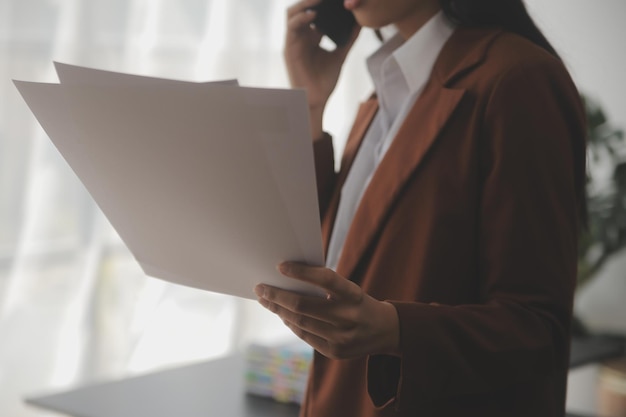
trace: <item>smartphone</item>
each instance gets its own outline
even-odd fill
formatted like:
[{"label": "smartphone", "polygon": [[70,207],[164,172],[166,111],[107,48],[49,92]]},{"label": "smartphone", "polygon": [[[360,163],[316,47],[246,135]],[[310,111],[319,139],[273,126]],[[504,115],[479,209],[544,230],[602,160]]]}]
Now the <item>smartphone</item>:
[{"label": "smartphone", "polygon": [[328,37],[339,47],[345,46],[349,41],[356,22],[353,13],[343,7],[343,0],[324,0],[313,8],[317,13],[314,23],[317,29]]}]

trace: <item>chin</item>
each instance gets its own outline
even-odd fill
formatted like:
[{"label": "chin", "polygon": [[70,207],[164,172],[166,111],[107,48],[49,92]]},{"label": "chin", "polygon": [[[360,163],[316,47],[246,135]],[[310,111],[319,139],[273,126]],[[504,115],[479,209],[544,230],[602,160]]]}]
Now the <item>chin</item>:
[{"label": "chin", "polygon": [[373,29],[379,29],[382,27],[387,26],[391,23],[380,18],[380,16],[372,16],[371,14],[361,13],[354,11],[354,15],[357,22],[362,27]]}]

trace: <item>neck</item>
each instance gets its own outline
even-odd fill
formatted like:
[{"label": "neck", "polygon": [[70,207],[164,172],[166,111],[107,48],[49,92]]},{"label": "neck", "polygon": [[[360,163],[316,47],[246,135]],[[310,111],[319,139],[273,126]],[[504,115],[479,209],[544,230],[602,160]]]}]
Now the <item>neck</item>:
[{"label": "neck", "polygon": [[408,39],[422,27],[434,16],[441,10],[438,4],[431,4],[431,6],[423,9],[417,10],[413,13],[409,14],[400,20],[396,21],[394,24],[404,40]]}]

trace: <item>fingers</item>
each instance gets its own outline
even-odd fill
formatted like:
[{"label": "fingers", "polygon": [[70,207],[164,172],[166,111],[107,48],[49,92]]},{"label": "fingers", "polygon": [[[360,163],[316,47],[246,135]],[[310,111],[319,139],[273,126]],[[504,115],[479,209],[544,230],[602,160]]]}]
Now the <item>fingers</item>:
[{"label": "fingers", "polygon": [[296,44],[300,41],[305,40],[305,44],[318,45],[323,35],[314,27],[313,23],[317,15],[315,11],[309,8],[305,8],[287,18],[287,31],[286,46],[293,43],[295,40]]},{"label": "fingers", "polygon": [[286,321],[285,324],[293,333],[320,353],[324,354],[330,358],[335,359],[341,359],[339,355],[334,356],[328,353],[331,350],[328,341],[324,338],[306,331]]},{"label": "fingers", "polygon": [[303,0],[294,4],[287,9],[287,19],[290,20],[295,16],[319,4],[322,0]]},{"label": "fingers", "polygon": [[287,27],[288,31],[298,31],[304,29],[310,29],[310,26],[313,22],[316,16],[316,12],[312,10],[306,10],[305,12],[299,13],[288,19],[287,23]]},{"label": "fingers", "polygon": [[306,33],[309,37],[313,38],[313,41],[316,45],[321,40],[322,34],[314,27],[313,23],[318,13],[312,8],[321,2],[321,0],[303,0],[290,7],[287,12],[287,33]]},{"label": "fingers", "polygon": [[260,298],[259,303],[268,310],[278,315],[285,323],[302,329],[308,332],[316,335],[320,337],[325,337],[336,332],[337,328],[329,322],[307,315],[294,312],[283,306],[278,303],[272,302],[264,298]]},{"label": "fingers", "polygon": [[292,321],[294,321],[293,315],[306,316],[328,323],[334,323],[336,315],[334,311],[337,309],[337,305],[333,305],[331,301],[324,298],[313,296],[305,296],[288,291],[273,287],[264,285],[259,285],[255,290],[261,304],[265,307],[276,313],[279,311],[291,312]]},{"label": "fingers", "polygon": [[322,267],[314,267],[298,263],[286,262],[279,265],[279,269],[281,273],[289,277],[310,283],[323,289],[333,297],[334,299],[359,303],[363,298],[363,292],[359,286],[352,282],[340,276],[335,272],[330,269]]},{"label": "fingers", "polygon": [[[317,310],[318,316],[314,313],[308,314],[302,314],[307,310],[302,303],[295,307],[296,312],[285,306],[288,302],[279,293],[289,293],[270,287],[266,287],[265,297],[260,296],[259,303],[266,308],[280,317],[285,325],[296,335],[324,355],[337,359],[344,357],[352,352],[355,345],[355,335],[356,327],[353,321],[340,318],[340,314],[330,313],[326,310]],[[332,303],[325,306],[332,309]],[[291,293],[292,298],[298,295]],[[318,304],[321,299],[317,298]]]}]

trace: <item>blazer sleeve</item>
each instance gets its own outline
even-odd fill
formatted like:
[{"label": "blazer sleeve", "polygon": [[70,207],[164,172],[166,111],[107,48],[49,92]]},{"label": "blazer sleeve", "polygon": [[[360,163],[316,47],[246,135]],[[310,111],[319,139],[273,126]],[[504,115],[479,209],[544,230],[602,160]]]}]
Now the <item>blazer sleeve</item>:
[{"label": "blazer sleeve", "polygon": [[324,133],[323,137],[313,140],[314,161],[318,194],[318,199],[320,211],[320,217],[323,218],[331,199],[335,184],[337,175],[335,171],[334,152],[332,138],[329,134]]},{"label": "blazer sleeve", "polygon": [[377,407],[392,406],[399,410],[415,409],[425,402],[494,391],[513,384],[526,383],[557,373],[566,375],[572,302],[576,279],[577,237],[579,228],[580,178],[586,167],[576,158],[585,148],[584,115],[577,90],[559,61],[547,60],[510,69],[497,80],[489,94],[483,116],[481,143],[482,191],[479,210],[479,255],[480,304],[451,306],[391,301],[397,309],[400,326],[400,358],[381,355],[368,357],[368,392]]}]

